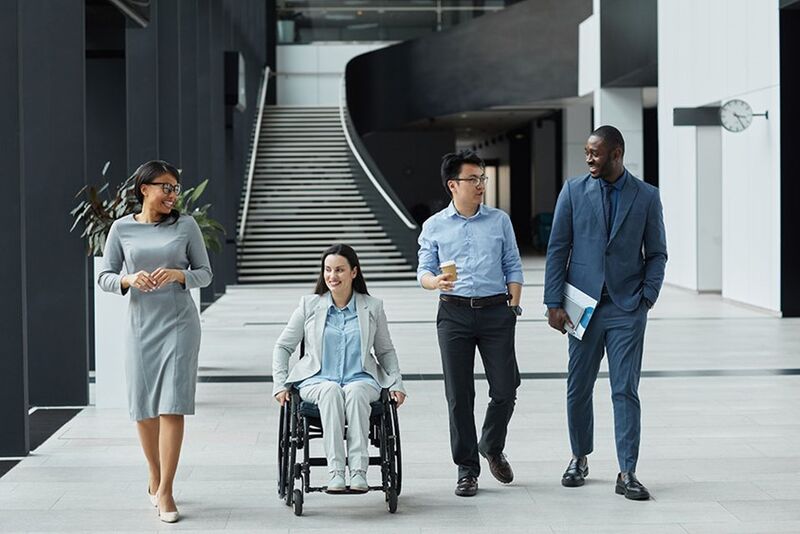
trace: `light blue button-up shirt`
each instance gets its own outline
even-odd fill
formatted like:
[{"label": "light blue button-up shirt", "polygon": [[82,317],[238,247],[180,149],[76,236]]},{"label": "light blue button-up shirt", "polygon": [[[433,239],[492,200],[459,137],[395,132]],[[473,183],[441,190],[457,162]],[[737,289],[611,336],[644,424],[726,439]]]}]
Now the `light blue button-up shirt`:
[{"label": "light blue button-up shirt", "polygon": [[473,217],[466,217],[458,213],[452,201],[449,206],[430,217],[424,224],[418,240],[419,244],[417,278],[421,285],[422,276],[428,273],[435,275],[441,274],[439,264],[448,261],[455,261],[457,269],[457,280],[452,291],[445,294],[474,298],[507,293],[507,283],[524,283],[522,265],[511,221],[507,214],[501,210],[481,205]]},{"label": "light blue button-up shirt", "polygon": [[358,381],[366,381],[377,390],[381,389],[373,377],[364,371],[361,356],[361,350],[360,327],[355,303],[356,299],[352,296],[349,302],[344,308],[340,309],[334,304],[331,295],[327,292],[328,308],[323,334],[321,370],[316,374],[298,384],[300,388],[326,381],[336,382],[341,386]]}]

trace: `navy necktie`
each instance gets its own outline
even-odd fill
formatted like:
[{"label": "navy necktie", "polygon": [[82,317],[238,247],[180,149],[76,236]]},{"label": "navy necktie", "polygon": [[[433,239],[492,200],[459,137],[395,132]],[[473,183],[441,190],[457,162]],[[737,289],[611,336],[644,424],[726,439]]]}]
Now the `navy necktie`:
[{"label": "navy necktie", "polygon": [[607,232],[607,236],[610,236],[613,221],[611,215],[612,212],[611,199],[612,186],[603,184],[602,191],[603,189],[603,198],[604,212]]}]

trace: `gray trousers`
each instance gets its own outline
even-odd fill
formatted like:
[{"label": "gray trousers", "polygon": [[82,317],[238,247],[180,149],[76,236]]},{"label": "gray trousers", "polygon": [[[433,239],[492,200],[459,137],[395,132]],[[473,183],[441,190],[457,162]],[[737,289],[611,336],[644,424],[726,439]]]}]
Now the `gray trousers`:
[{"label": "gray trousers", "polygon": [[[366,471],[369,464],[368,442],[369,424],[371,409],[370,403],[380,399],[380,392],[365,381],[353,382],[342,387],[338,383],[327,381],[300,388],[300,396],[302,400],[316,404],[320,413],[323,430],[323,446],[326,455],[329,471],[344,471],[346,457],[351,473],[358,470]],[[347,434],[347,456],[345,455],[344,440],[345,422],[349,427]]]}]

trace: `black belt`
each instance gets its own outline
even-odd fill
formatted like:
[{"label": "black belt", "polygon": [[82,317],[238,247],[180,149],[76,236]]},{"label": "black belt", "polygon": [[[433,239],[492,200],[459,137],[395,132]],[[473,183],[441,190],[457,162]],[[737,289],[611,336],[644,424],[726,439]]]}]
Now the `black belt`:
[{"label": "black belt", "polygon": [[457,305],[475,308],[481,308],[503,304],[507,304],[510,299],[510,295],[504,294],[500,294],[491,296],[474,298],[465,297],[453,295],[440,294],[439,299],[444,302],[452,303]]}]

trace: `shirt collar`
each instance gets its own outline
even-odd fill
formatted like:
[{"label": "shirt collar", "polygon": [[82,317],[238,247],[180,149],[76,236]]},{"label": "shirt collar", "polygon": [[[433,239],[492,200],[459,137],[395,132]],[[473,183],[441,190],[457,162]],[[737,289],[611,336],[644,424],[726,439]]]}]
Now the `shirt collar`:
[{"label": "shirt collar", "polygon": [[610,187],[617,190],[617,191],[621,191],[624,187],[627,176],[627,171],[623,169],[623,173],[616,182],[612,183],[614,184],[608,182],[601,178],[601,185],[604,187]]},{"label": "shirt collar", "polygon": [[[354,290],[350,300],[344,309],[347,309],[355,314],[356,308],[356,293]],[[327,296],[328,310],[331,311],[335,311],[339,309],[334,302],[332,298],[332,295],[329,290],[326,295]]]},{"label": "shirt collar", "polygon": [[460,214],[455,207],[452,199],[451,201],[445,210],[446,215],[449,217],[459,217],[465,219],[470,219],[486,213],[485,205],[482,203],[480,204],[476,213],[471,217],[466,217]]}]

